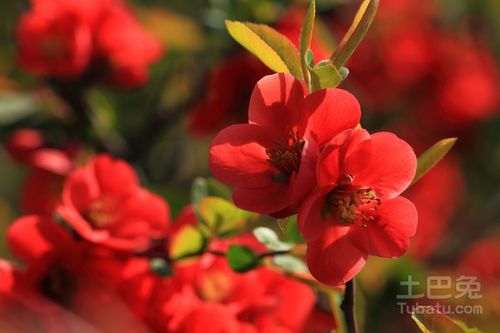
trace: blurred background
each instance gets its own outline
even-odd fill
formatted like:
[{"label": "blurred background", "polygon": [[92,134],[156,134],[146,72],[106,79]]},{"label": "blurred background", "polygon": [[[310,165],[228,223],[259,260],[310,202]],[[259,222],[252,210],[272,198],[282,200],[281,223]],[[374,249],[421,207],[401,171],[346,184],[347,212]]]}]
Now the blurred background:
[{"label": "blurred background", "polygon": [[[404,194],[416,204],[419,212],[419,228],[407,255],[397,260],[370,259],[359,280],[360,315],[362,322],[369,323],[364,332],[419,332],[408,314],[402,314],[397,295],[408,294],[408,287],[402,284],[410,276],[421,283],[413,292],[428,294],[429,277],[451,276],[453,290],[460,276],[475,276],[480,283],[481,298],[455,297],[439,300],[444,304],[481,305],[482,313],[451,314],[488,332],[500,332],[500,105],[499,101],[500,1],[493,0],[381,0],[379,11],[367,36],[347,65],[351,74],[340,86],[350,91],[359,99],[363,111],[362,126],[370,131],[391,130],[411,143],[419,154],[441,138],[458,137],[458,141],[450,154],[432,171]],[[190,187],[195,176],[209,176],[207,161],[209,143],[218,130],[229,124],[245,121],[250,93],[256,80],[272,72],[233,41],[225,29],[224,20],[229,19],[270,24],[297,44],[307,1],[235,0],[159,0],[127,1],[143,25],[164,44],[165,54],[150,68],[150,81],[142,87],[121,89],[104,84],[93,86],[86,90],[84,98],[93,112],[92,119],[81,119],[68,108],[53,81],[41,79],[23,70],[17,63],[16,25],[21,14],[30,9],[27,1],[8,0],[0,2],[0,139],[3,145],[0,149],[0,257],[10,258],[3,236],[8,225],[24,209],[21,194],[28,172],[10,156],[7,149],[13,132],[21,127],[42,131],[48,146],[57,147],[81,141],[96,151],[108,151],[129,161],[139,173],[143,184],[167,199],[175,216],[190,200]],[[352,0],[317,0],[318,15],[312,47],[316,60],[327,58],[349,26],[360,2]],[[437,301],[424,296],[419,302],[433,304]]]}]

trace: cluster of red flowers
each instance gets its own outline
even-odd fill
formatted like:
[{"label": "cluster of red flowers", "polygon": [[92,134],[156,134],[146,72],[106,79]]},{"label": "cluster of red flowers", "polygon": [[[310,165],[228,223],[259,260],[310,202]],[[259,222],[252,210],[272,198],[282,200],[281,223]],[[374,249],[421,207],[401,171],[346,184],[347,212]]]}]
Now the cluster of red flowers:
[{"label": "cluster of red flowers", "polygon": [[416,209],[412,203],[399,195],[409,186],[415,174],[416,158],[412,148],[392,133],[381,132],[370,135],[367,131],[357,128],[360,120],[360,106],[354,96],[344,90],[329,88],[306,95],[301,83],[288,74],[274,74],[263,78],[257,84],[251,96],[247,124],[238,124],[227,127],[218,134],[212,143],[209,162],[213,174],[222,181],[236,188],[233,194],[234,203],[243,209],[280,217],[286,217],[298,212],[298,225],[307,243],[307,261],[312,274],[320,281],[332,285],[344,284],[360,271],[369,255],[388,257],[399,257],[407,249],[409,237],[415,233],[417,218]]},{"label": "cluster of red flowers", "polygon": [[118,0],[95,0],[81,1],[59,0],[32,0],[32,10],[22,16],[17,28],[17,39],[19,51],[18,58],[19,63],[24,69],[39,75],[67,80],[99,80],[122,86],[136,86],[145,83],[148,77],[148,66],[162,55],[162,46],[149,34],[141,28],[130,10]]},{"label": "cluster of red flowers", "polygon": [[480,120],[490,118],[497,112],[499,101],[497,92],[499,72],[493,55],[484,44],[471,34],[464,33],[464,29],[452,32],[437,24],[439,17],[438,2],[431,0],[390,0],[381,2],[376,20],[368,36],[363,42],[348,64],[352,74],[350,80],[368,110],[383,112],[394,110],[403,105],[405,109],[413,110],[421,123],[433,131],[442,132],[436,124],[446,123],[448,127],[463,127]]},{"label": "cluster of red flowers", "polygon": [[[40,202],[23,204],[26,214],[13,222],[8,229],[7,237],[10,250],[26,266],[18,267],[6,261],[0,261],[0,314],[6,332],[34,332],[41,328],[49,332],[87,331],[91,332],[95,329],[106,332],[297,332],[301,330],[315,303],[315,297],[310,287],[267,268],[258,268],[246,274],[239,274],[232,271],[224,258],[210,253],[188,260],[174,261],[171,257],[172,241],[183,228],[198,223],[193,210],[189,205],[171,224],[168,204],[160,197],[140,186],[136,174],[126,162],[103,155],[94,156],[83,166],[78,166],[75,149],[62,150],[48,147],[39,133],[32,130],[23,130],[14,134],[8,141],[8,147],[13,157],[29,166],[32,170],[23,191],[23,197]],[[250,235],[238,240],[260,251],[266,250]],[[210,247],[219,251],[226,251],[229,245],[226,241],[213,241]]]}]

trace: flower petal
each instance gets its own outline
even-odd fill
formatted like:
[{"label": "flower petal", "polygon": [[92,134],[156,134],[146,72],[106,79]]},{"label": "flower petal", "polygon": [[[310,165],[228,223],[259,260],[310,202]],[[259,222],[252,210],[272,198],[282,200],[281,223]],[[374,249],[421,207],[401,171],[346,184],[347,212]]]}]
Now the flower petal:
[{"label": "flower petal", "polygon": [[7,239],[9,247],[16,256],[27,263],[30,264],[46,260],[51,256],[60,251],[71,251],[71,248],[75,243],[70,233],[61,225],[47,218],[43,218],[36,215],[28,215],[18,219],[11,224],[7,232]]},{"label": "flower petal", "polygon": [[270,214],[277,213],[288,207],[290,203],[290,196],[291,196],[289,184],[281,183],[272,183],[270,186],[261,188],[238,188],[233,193],[233,200],[236,206],[242,209],[263,214]]},{"label": "flower petal", "polygon": [[366,167],[370,160],[371,152],[371,142],[369,133],[361,129],[355,130],[346,130],[342,132],[326,144],[318,161],[317,174],[318,184],[320,188],[339,183],[345,176],[355,174]]},{"label": "flower petal", "polygon": [[230,126],[221,131],[213,141],[210,149],[209,164],[213,175],[221,181],[233,186],[238,187],[254,188],[268,186],[271,184],[273,175],[276,171],[267,160],[266,148],[270,141],[268,135],[261,127],[251,124],[241,124]]},{"label": "flower petal", "polygon": [[138,180],[135,172],[124,160],[114,159],[108,155],[102,154],[93,159],[93,165],[95,174],[95,178],[102,192],[107,194],[116,195],[125,195],[135,190],[138,186]]},{"label": "flower petal", "polygon": [[309,118],[305,135],[311,135],[320,147],[344,130],[355,128],[360,120],[361,112],[359,103],[353,95],[346,91],[341,89],[335,89],[331,88],[318,91],[311,94],[306,97],[304,103],[304,108],[309,115]]},{"label": "flower petal", "polygon": [[359,246],[360,242],[355,239],[361,237],[359,228],[347,226],[348,227],[340,227],[334,226],[327,229],[322,238],[308,243],[307,252],[307,263],[312,275],[319,281],[328,285],[341,285],[352,279],[364,266],[368,255],[364,248]]},{"label": "flower petal", "polygon": [[304,146],[302,150],[300,166],[299,170],[293,183],[292,202],[292,206],[298,206],[305,197],[314,189],[316,181],[316,165],[319,155],[319,148],[313,139],[305,140]]},{"label": "flower petal", "polygon": [[325,197],[318,192],[315,192],[304,201],[300,207],[298,214],[298,219],[297,221],[299,229],[306,240],[311,241],[318,239],[329,226],[329,220],[322,217],[322,210],[325,204]]},{"label": "flower petal", "polygon": [[304,92],[301,83],[289,74],[281,73],[266,76],[258,81],[252,93],[249,106],[249,123],[261,126],[271,133],[280,135],[294,128],[300,121],[299,115],[302,105],[304,97]]},{"label": "flower petal", "polygon": [[377,196],[382,199],[391,199],[397,196],[407,188],[413,179],[416,171],[416,156],[411,146],[407,143],[393,134],[388,132],[379,132],[372,135],[372,147],[371,160],[364,170],[356,174],[354,178],[354,184],[362,186],[370,186]]},{"label": "flower petal", "polygon": [[399,257],[409,248],[409,238],[414,235],[416,231],[418,218],[417,211],[414,204],[409,200],[403,197],[398,197],[394,199],[382,201],[382,204],[377,208],[378,215],[378,219],[372,223],[368,223],[367,231],[368,235],[369,249],[369,254],[384,257],[394,258]]}]

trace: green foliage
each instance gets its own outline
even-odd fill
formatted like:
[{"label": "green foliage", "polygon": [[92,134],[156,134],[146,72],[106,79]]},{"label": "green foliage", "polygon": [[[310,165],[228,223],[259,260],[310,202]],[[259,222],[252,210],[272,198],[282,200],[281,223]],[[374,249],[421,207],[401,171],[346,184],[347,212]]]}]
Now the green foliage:
[{"label": "green foliage", "polygon": [[234,271],[239,272],[246,272],[253,269],[259,265],[260,261],[260,257],[251,249],[247,247],[236,245],[231,245],[226,255],[227,260],[230,266]]},{"label": "green foliage", "polygon": [[226,20],[226,26],[231,36],[240,44],[256,56],[267,66],[272,70],[279,73],[290,73],[295,77],[301,81],[302,75],[298,51],[291,41],[274,29],[266,25]]},{"label": "green foliage", "polygon": [[220,235],[234,231],[244,226],[248,220],[254,218],[256,214],[240,209],[235,206],[230,202],[222,198],[211,196],[205,196],[199,203],[199,210],[202,220],[209,228],[213,232]]},{"label": "green foliage", "polygon": [[292,243],[288,243],[281,241],[273,230],[265,227],[259,227],[255,229],[254,228],[253,233],[257,240],[263,244],[269,249],[273,251],[287,251],[293,248],[294,244]]},{"label": "green foliage", "polygon": [[286,272],[292,272],[307,273],[309,272],[307,267],[303,261],[291,255],[277,255],[273,257],[273,263],[277,266],[281,268]]},{"label": "green foliage", "polygon": [[475,328],[468,328],[466,324],[457,320],[452,319],[449,317],[439,312],[435,308],[428,306],[419,306],[412,315],[412,318],[416,323],[419,329],[424,333],[481,333],[481,331]]},{"label": "green foliage", "polygon": [[299,47],[300,55],[300,61],[303,75],[306,85],[310,88],[310,76],[306,58],[306,52],[310,49],[311,41],[313,36],[313,32],[316,8],[315,7],[315,0],[311,0],[308,8],[304,23],[300,35]]},{"label": "green foliage", "polygon": [[359,9],[348,31],[341,41],[338,47],[334,52],[331,59],[333,64],[336,68],[341,68],[347,61],[362,41],[372,23],[378,8],[379,0],[364,0]]},{"label": "green foliage", "polygon": [[177,233],[173,239],[172,244],[170,248],[170,258],[174,260],[180,260],[189,257],[197,255],[203,252],[205,248],[206,244],[206,239],[204,234],[200,229],[190,225],[186,225]]},{"label": "green foliage", "polygon": [[417,168],[415,176],[412,182],[413,185],[416,182],[421,178],[429,171],[446,155],[456,142],[457,138],[448,138],[439,141],[423,153],[418,159],[417,164]]}]

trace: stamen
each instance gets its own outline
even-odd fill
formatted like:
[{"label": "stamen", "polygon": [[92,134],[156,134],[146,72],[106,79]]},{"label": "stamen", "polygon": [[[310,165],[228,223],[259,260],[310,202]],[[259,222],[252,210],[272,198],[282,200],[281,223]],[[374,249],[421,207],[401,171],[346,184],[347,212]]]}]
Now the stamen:
[{"label": "stamen", "polygon": [[288,179],[293,173],[299,171],[302,150],[304,145],[304,140],[300,138],[299,133],[290,129],[284,136],[280,136],[274,143],[273,147],[265,150],[269,158],[266,160],[280,171],[278,179],[281,180],[285,177]]},{"label": "stamen", "polygon": [[368,227],[366,226],[376,218],[370,215],[377,210],[377,206],[381,204],[381,200],[376,196],[370,187],[356,186],[351,184],[355,178],[351,175],[347,175],[340,181],[340,185],[336,187],[328,194],[327,199],[326,206],[322,213],[323,216],[325,212],[335,214],[340,221],[347,224],[355,224],[358,220],[362,227]]}]

